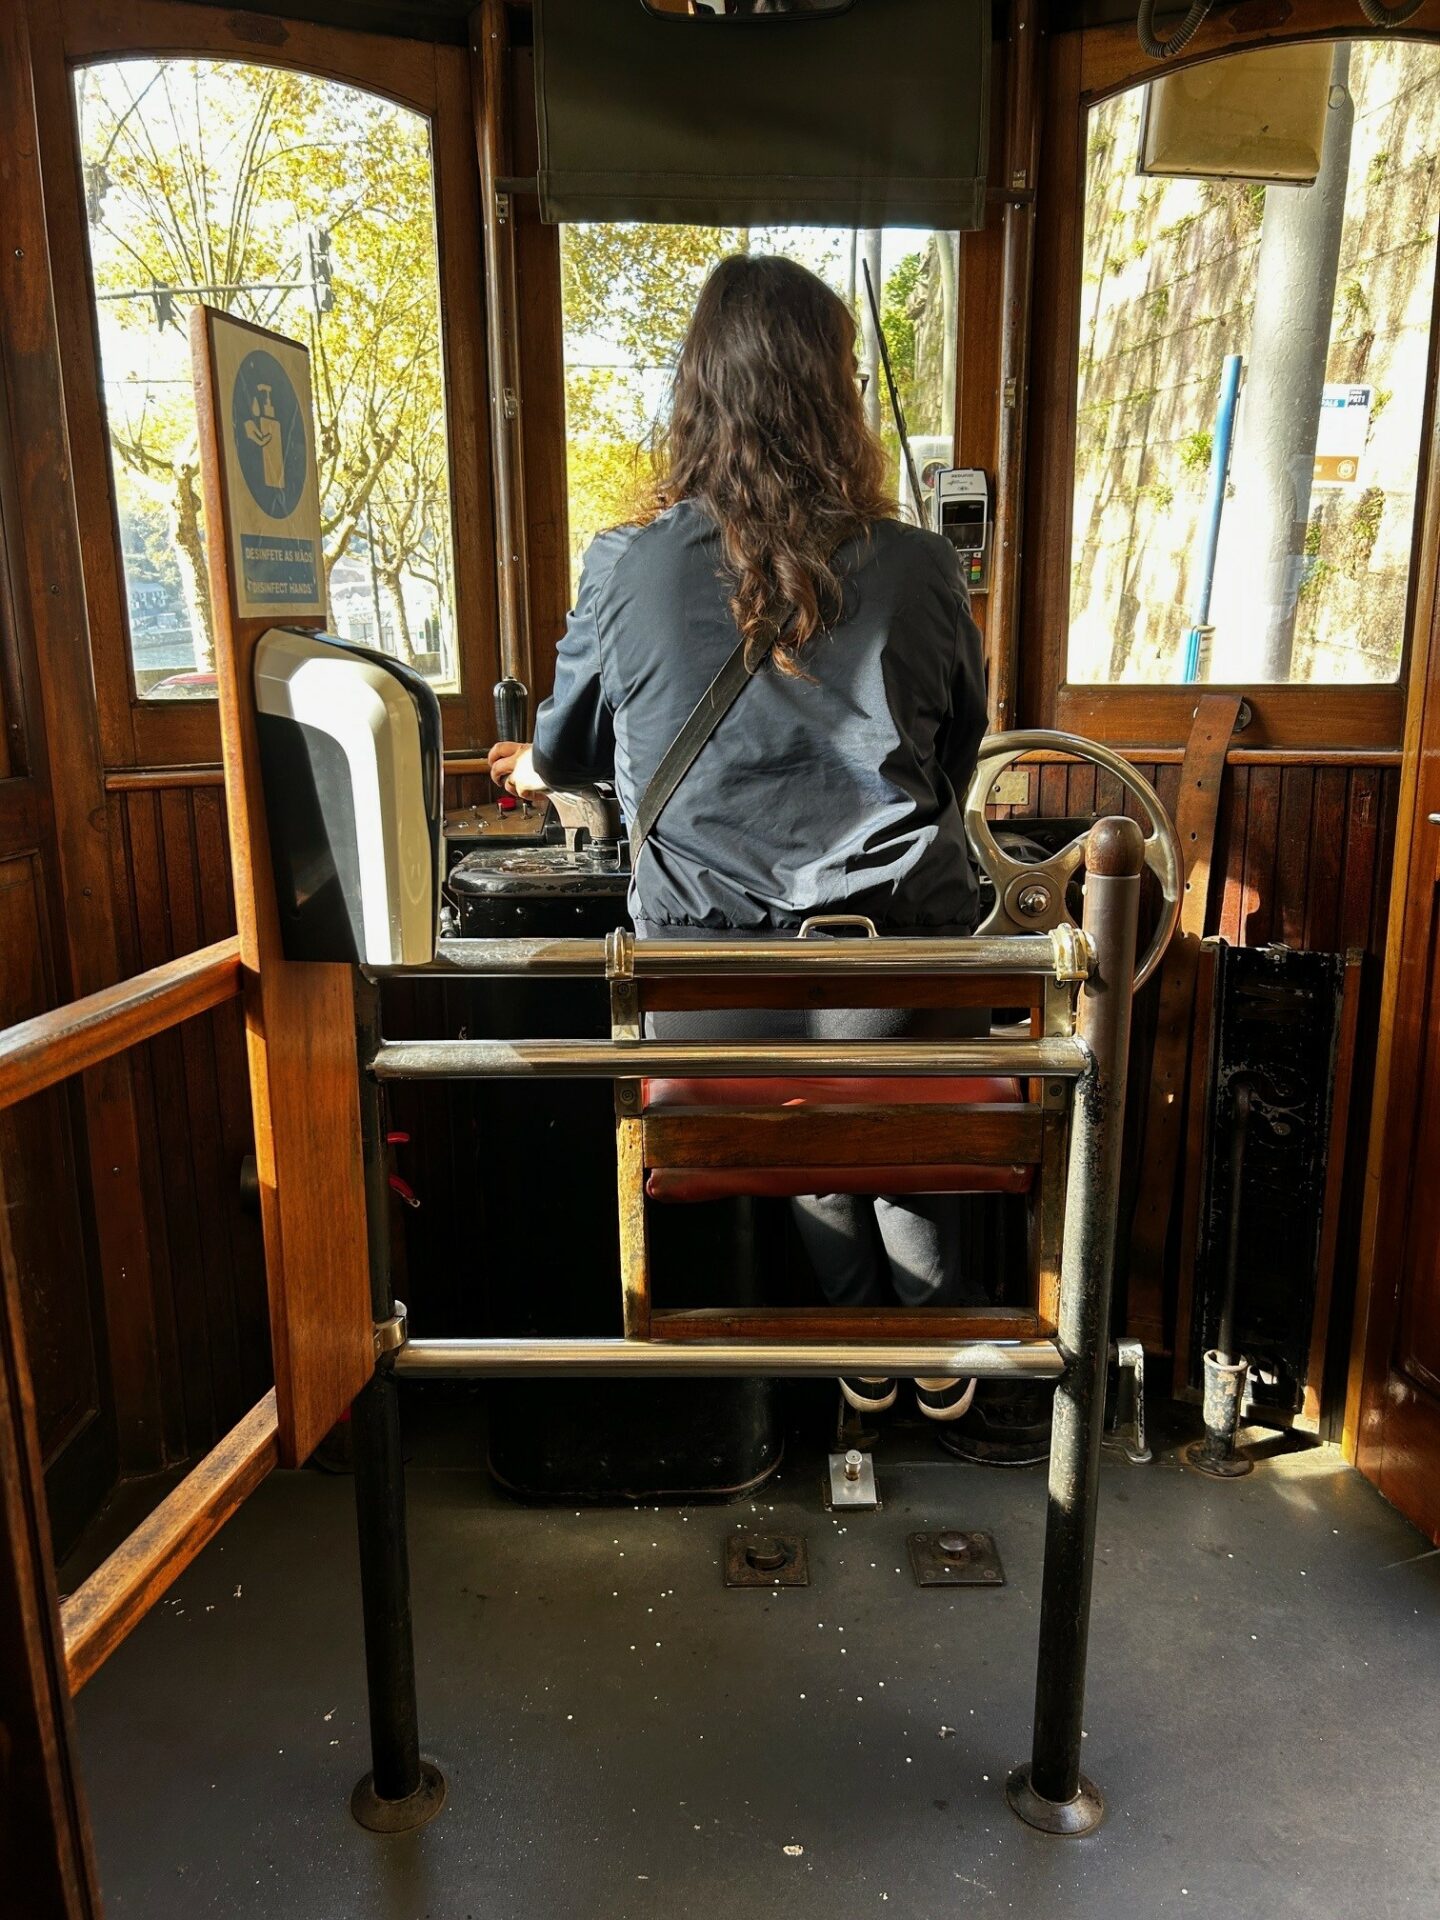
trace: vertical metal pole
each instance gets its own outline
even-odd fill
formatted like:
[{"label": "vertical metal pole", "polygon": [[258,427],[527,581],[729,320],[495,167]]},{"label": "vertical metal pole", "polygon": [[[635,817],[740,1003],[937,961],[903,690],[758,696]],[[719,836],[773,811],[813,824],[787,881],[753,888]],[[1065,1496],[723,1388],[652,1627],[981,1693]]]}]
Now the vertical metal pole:
[{"label": "vertical metal pole", "polygon": [[515,203],[500,183],[510,166],[508,27],[505,0],[483,0],[471,19],[472,98],[481,180],[481,206],[485,264],[486,348],[490,401],[492,470],[495,508],[500,658],[503,673],[535,686],[528,586],[529,582],[521,394]]},{"label": "vertical metal pole", "polygon": [[1223,361],[1221,388],[1213,437],[1200,580],[1196,598],[1194,622],[1187,635],[1183,677],[1188,684],[1198,681],[1201,649],[1205,635],[1210,632],[1209,617],[1215,569],[1231,459],[1233,436],[1243,362],[1241,354],[1230,354]]},{"label": "vertical metal pole", "polygon": [[[420,1826],[437,1813],[445,1797],[445,1779],[436,1766],[420,1755],[409,1576],[404,1468],[399,1419],[398,1385],[383,1362],[353,1403],[351,1412],[355,1491],[373,1769],[354,1788],[350,1811],[359,1824],[377,1832],[401,1832]],[[372,1311],[378,1327],[395,1315],[391,1276],[388,1167],[380,1088],[367,1068],[380,1041],[379,989],[356,973],[356,1019]]]},{"label": "vertical metal pole", "polygon": [[[1031,357],[1031,314],[1035,274],[1036,196],[1044,98],[1041,86],[1039,47],[1044,11],[1037,0],[1016,0],[1010,10],[1003,188],[1005,196],[1001,259],[999,374],[995,431],[995,504],[990,566],[990,590],[985,625],[990,674],[990,721],[993,732],[1015,725],[1019,665],[1024,478]],[[960,445],[959,459],[977,458]]]},{"label": "vertical metal pole", "polygon": [[1007,1781],[1007,1799],[1022,1820],[1049,1833],[1084,1833],[1099,1825],[1105,1807],[1098,1791],[1079,1770],[1113,1268],[1143,837],[1135,822],[1111,817],[1092,828],[1087,856],[1084,925],[1097,953],[1096,971],[1081,992],[1078,1028],[1093,1061],[1076,1088],[1067,1188],[1058,1337],[1068,1368],[1057,1386],[1054,1410],[1032,1759]]}]

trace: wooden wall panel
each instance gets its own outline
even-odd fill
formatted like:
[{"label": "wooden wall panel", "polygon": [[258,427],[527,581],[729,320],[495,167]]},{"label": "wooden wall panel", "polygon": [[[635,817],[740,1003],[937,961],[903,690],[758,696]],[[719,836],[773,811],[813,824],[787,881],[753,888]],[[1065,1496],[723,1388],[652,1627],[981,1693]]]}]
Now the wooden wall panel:
[{"label": "wooden wall panel", "polygon": [[[1367,1142],[1370,1077],[1363,1064],[1374,1059],[1390,875],[1400,780],[1399,767],[1314,765],[1298,761],[1288,765],[1237,763],[1227,768],[1219,807],[1206,931],[1243,946],[1273,943],[1319,951],[1362,950],[1366,956],[1357,1038],[1355,1092],[1349,1126],[1334,1300],[1330,1351],[1343,1353],[1354,1282],[1362,1178]],[[1055,819],[1118,809],[1123,799],[1117,780],[1084,763],[1055,763],[1035,769],[1029,806],[995,809],[1000,818],[1032,813]],[[1143,1113],[1154,1042],[1156,994],[1153,984],[1138,1002],[1130,1078],[1132,1114]],[[1121,1223],[1122,1257],[1143,1145],[1143,1132],[1131,1121],[1126,1142],[1126,1194]],[[1173,814],[1180,775],[1177,764],[1136,763]],[[1179,1206],[1172,1217],[1171,1271],[1176,1264]],[[1127,799],[1123,811],[1138,812]]]},{"label": "wooden wall panel", "polygon": [[[0,1115],[0,1259],[23,1316],[52,1531],[62,1551],[67,1549],[113,1478],[116,1457],[113,1412],[106,1386],[103,1317],[89,1212],[77,1162],[78,1088],[56,1085]],[[56,984],[47,944],[43,876],[39,855],[24,854],[0,861],[0,1027],[49,1011],[56,1003]]]},{"label": "wooden wall panel", "polygon": [[[1227,767],[1217,823],[1211,899],[1205,930],[1242,945],[1278,943],[1323,951],[1359,947],[1378,957],[1383,953],[1384,924],[1399,785],[1399,767],[1312,765],[1300,761],[1285,765],[1239,763]],[[1031,799],[1027,805],[992,809],[997,820],[1029,815],[1064,819],[1119,809],[1138,818],[1138,808],[1120,790],[1118,781],[1087,763],[1049,763],[1033,768]],[[1136,761],[1137,768],[1172,812],[1178,796],[1179,766]]]},{"label": "wooden wall panel", "polygon": [[[131,1055],[142,1142],[142,1187],[153,1246],[151,1284],[160,1362],[161,1413],[167,1456],[188,1459],[208,1449],[264,1394],[272,1378],[260,1223],[245,1212],[240,1200],[240,1166],[253,1147],[241,1007],[238,999],[151,1042]],[[138,972],[235,932],[222,789],[206,785],[119,792],[110,797],[118,906],[127,972]]]}]

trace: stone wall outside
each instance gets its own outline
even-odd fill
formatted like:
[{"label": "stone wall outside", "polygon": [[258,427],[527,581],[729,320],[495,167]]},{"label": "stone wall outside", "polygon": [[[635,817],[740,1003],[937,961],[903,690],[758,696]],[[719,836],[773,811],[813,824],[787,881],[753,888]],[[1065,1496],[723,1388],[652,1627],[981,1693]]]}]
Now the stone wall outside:
[{"label": "stone wall outside", "polygon": [[[1135,173],[1143,90],[1136,89],[1094,109],[1090,127],[1080,330],[1069,679],[1174,682],[1192,620],[1216,406],[1224,356],[1247,351],[1265,189],[1254,185],[1145,179]],[[1415,511],[1415,484],[1426,380],[1440,187],[1440,51],[1411,43],[1356,43],[1350,66],[1356,118],[1326,379],[1371,384],[1376,393],[1359,485],[1312,495],[1292,677],[1305,680],[1383,680],[1395,676],[1403,634]],[[1215,604],[1217,621],[1228,588],[1223,521]],[[1244,679],[1243,662],[1228,661],[1217,630],[1214,663],[1229,677]]]}]

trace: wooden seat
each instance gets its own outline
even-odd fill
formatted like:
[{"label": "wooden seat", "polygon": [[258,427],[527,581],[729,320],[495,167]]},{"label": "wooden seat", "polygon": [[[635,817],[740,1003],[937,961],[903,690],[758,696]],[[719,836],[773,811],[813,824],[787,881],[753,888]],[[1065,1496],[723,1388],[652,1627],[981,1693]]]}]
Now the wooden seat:
[{"label": "wooden seat", "polygon": [[[759,1340],[1020,1340],[1052,1337],[1057,1303],[1068,1102],[1063,1084],[1002,1074],[917,1074],[909,1063],[894,1076],[706,1075],[643,1078],[617,1083],[617,1160],[624,1323],[627,1337],[683,1342],[728,1338]],[[776,1307],[652,1309],[646,1205],[830,1193],[900,1195],[942,1192],[1021,1196],[1028,1216],[1029,1305],[983,1308],[886,1307],[872,1310]],[[612,980],[612,1031],[617,1040],[638,1039],[649,1015],[724,1008],[1026,1007],[1032,1038],[1047,1033],[1047,994],[1034,975],[893,972],[866,965],[874,950],[857,941],[853,970],[796,978],[749,969],[716,977],[659,974]],[[1059,1033],[1067,1031],[1068,1009],[1055,1002]]]}]

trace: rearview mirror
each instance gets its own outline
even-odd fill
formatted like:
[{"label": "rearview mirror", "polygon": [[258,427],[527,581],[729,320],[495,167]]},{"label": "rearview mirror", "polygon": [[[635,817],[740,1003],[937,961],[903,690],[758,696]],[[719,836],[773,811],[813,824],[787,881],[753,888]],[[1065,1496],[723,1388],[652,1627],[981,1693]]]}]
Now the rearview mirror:
[{"label": "rearview mirror", "polygon": [[853,4],[853,0],[643,0],[646,11],[663,17],[702,20],[728,20],[786,16],[835,14],[845,11]]}]

